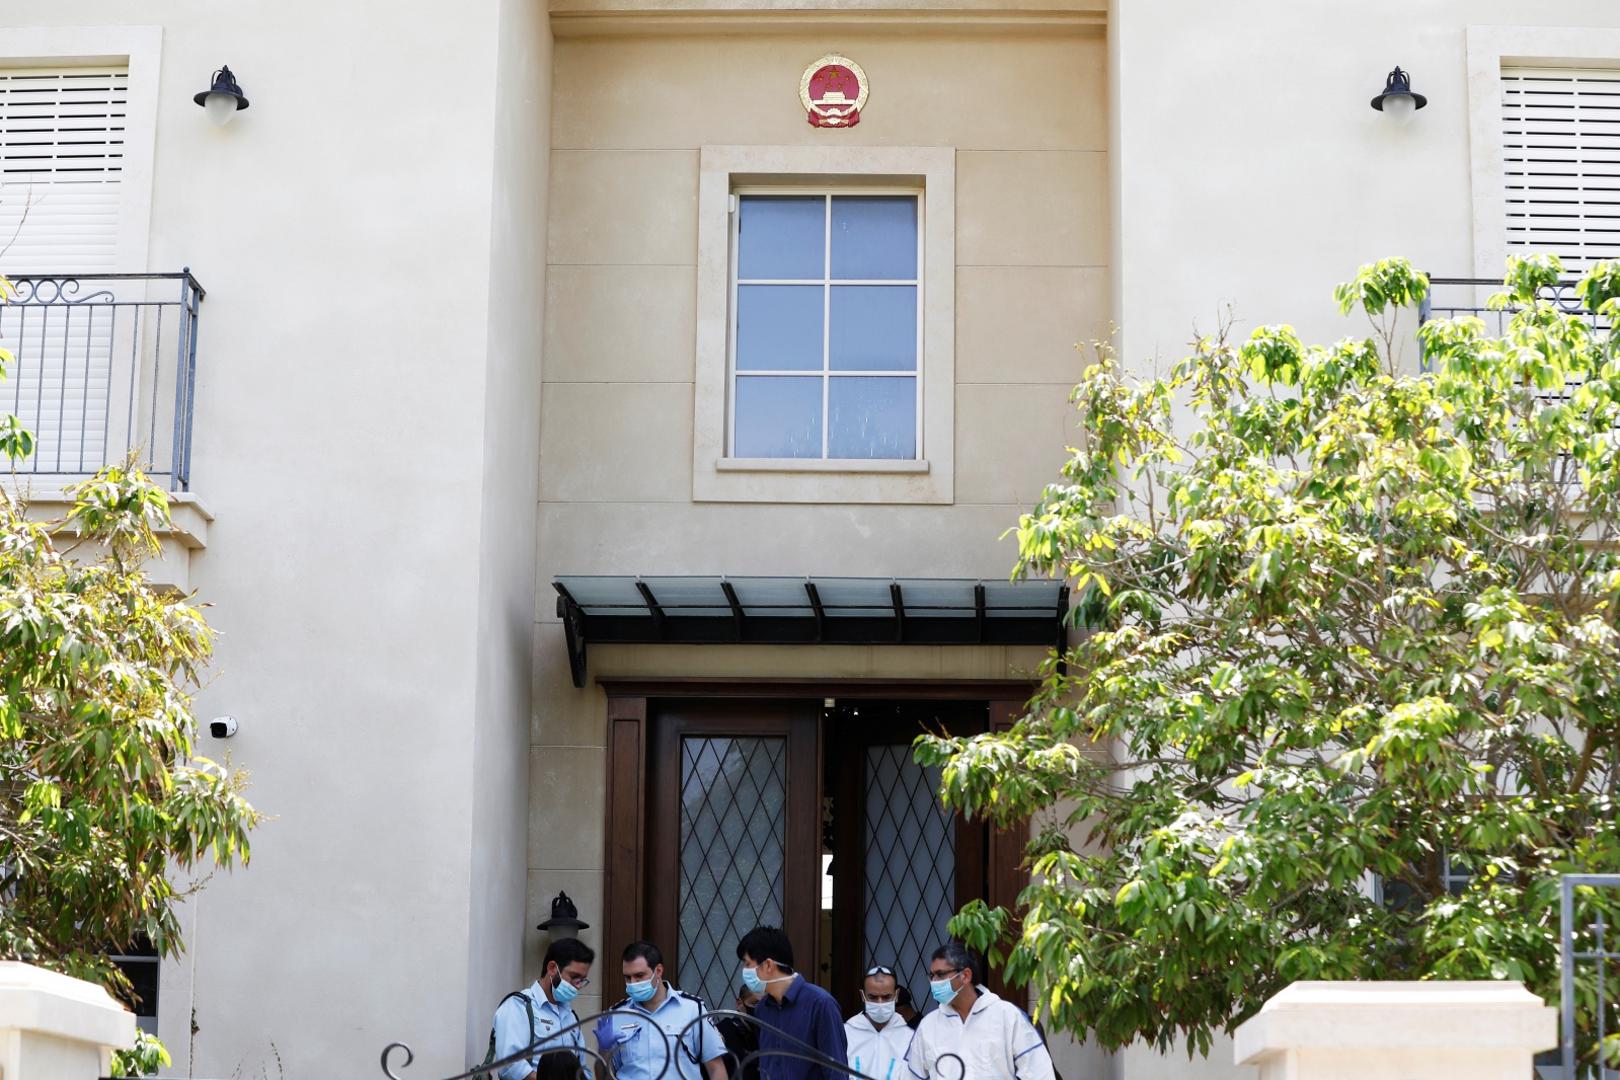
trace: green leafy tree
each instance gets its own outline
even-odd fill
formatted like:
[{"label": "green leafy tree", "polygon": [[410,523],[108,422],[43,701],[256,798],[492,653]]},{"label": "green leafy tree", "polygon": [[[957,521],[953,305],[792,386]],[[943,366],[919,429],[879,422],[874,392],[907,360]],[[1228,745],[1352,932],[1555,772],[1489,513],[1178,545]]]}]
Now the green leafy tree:
[{"label": "green leafy tree", "polygon": [[[1206,338],[1166,377],[1132,381],[1104,349],[1074,393],[1086,438],[1017,529],[1020,574],[1062,575],[1077,589],[1078,644],[1050,662],[1027,714],[1008,733],[921,740],[919,759],[943,765],[943,796],[960,809],[1007,823],[1033,818],[1032,883],[1017,915],[971,904],[952,926],[973,944],[1004,956],[1010,978],[1033,985],[1050,1023],[1115,1048],[1142,1038],[1163,1048],[1179,1035],[1200,1052],[1289,982],[1302,979],[1519,979],[1552,1002],[1558,999],[1558,875],[1620,870],[1614,800],[1620,772],[1620,552],[1620,356],[1614,338],[1545,298],[1561,272],[1555,259],[1514,259],[1493,306],[1507,322],[1499,338],[1473,315],[1422,326],[1422,364],[1400,358],[1398,313],[1423,299],[1428,280],[1399,259],[1368,266],[1336,293],[1344,312],[1365,311],[1374,334],[1310,347],[1288,326],[1264,326],[1239,345]],[[1604,264],[1579,283],[1580,298],[1607,323],[1620,313],[1620,264]],[[1581,1023],[1592,1025],[1592,982],[1583,979]],[[1583,916],[1606,901],[1583,891]]]},{"label": "green leafy tree", "polygon": [[[213,633],[191,600],[153,586],[140,566],[158,548],[156,532],[169,522],[168,496],[131,465],[109,468],[76,488],[66,522],[32,522],[18,496],[0,485],[0,958],[23,960],[102,984],[128,1002],[133,988],[108,957],[145,938],[165,957],[182,949],[173,879],[209,860],[221,867],[249,858],[248,833],[260,817],[241,795],[241,776],[194,754],[196,727],[189,696],[210,654]],[[14,416],[0,417],[0,455],[15,461],[31,453],[34,441]],[[145,1039],[118,1064],[130,1072],[150,1072],[168,1060],[160,1044]],[[0,350],[0,376],[13,357]],[[67,550],[58,549],[58,537],[75,541]]]}]

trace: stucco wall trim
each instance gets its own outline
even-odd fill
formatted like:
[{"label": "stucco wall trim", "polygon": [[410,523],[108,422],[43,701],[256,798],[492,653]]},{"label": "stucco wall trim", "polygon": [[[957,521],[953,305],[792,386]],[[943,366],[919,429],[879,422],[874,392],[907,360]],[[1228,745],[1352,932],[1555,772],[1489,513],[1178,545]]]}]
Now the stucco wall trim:
[{"label": "stucco wall trim", "polygon": [[844,32],[902,34],[947,30],[952,33],[988,36],[1031,33],[1081,35],[1101,33],[1106,21],[1101,12],[1086,10],[947,10],[926,8],[881,10],[862,10],[845,8],[785,10],[769,9],[710,10],[608,9],[582,7],[577,10],[554,10],[550,17],[555,38],[696,34],[717,35],[773,33]]},{"label": "stucco wall trim", "polygon": [[1467,65],[1475,273],[1481,277],[1500,278],[1508,251],[1505,230],[1506,206],[1502,136],[1501,70],[1504,64],[1529,63],[1550,66],[1620,67],[1620,29],[1565,27],[1477,26],[1467,27]]},{"label": "stucco wall trim", "polygon": [[[954,495],[955,369],[955,151],[953,147],[707,146],[701,149],[699,170],[696,353],[693,448],[693,499],[699,501],[810,503],[951,503]],[[850,462],[820,462],[808,469],[784,461],[763,469],[753,460],[725,462],[728,374],[730,201],[737,184],[800,184],[810,177],[840,180],[901,179],[921,185],[924,200],[922,410],[920,426],[921,460],[902,463],[907,470],[852,468]]]}]

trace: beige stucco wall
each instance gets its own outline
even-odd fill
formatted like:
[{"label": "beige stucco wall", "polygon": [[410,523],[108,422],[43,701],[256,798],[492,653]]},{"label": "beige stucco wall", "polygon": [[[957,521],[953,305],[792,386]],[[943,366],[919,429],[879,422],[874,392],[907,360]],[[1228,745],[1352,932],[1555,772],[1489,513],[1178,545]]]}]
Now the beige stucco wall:
[{"label": "beige stucco wall", "polygon": [[484,448],[479,553],[477,692],[471,780],[473,812],[467,824],[470,850],[466,1019],[467,1061],[481,1061],[495,1004],[519,982],[525,915],[526,861],[519,857],[527,842],[528,743],[533,632],[530,600],[535,591],[535,502],[538,493],[545,236],[549,162],[548,115],[551,86],[551,33],[544,5],[533,0],[500,0],[489,286],[489,341],[483,427]]},{"label": "beige stucco wall", "polygon": [[[1476,221],[1473,123],[1468,56],[1469,27],[1577,28],[1569,57],[1614,64],[1614,3],[1602,0],[1537,5],[1507,0],[1439,0],[1418,4],[1387,0],[1345,5],[1258,0],[1215,7],[1195,0],[1113,0],[1109,10],[1113,197],[1115,206],[1114,301],[1124,358],[1140,372],[1163,371],[1184,352],[1194,328],[1211,333],[1229,307],[1239,334],[1263,323],[1292,322],[1307,339],[1325,342],[1368,331],[1366,321],[1338,316],[1331,289],[1370,259],[1402,254],[1439,276],[1469,276],[1489,269],[1476,264],[1476,230],[1500,228],[1500,221]],[[1206,1080],[1255,1076],[1253,1068],[1233,1065],[1229,1039],[1218,1039],[1208,1060],[1134,1047],[1114,1059],[1116,1080]],[[1429,103],[1402,129],[1368,106],[1390,69],[1399,64]],[[1508,33],[1530,53],[1545,35],[1534,30]]]},{"label": "beige stucco wall", "polygon": [[[1114,0],[1109,14],[1115,98],[1114,193],[1118,208],[1116,313],[1127,358],[1142,369],[1181,357],[1194,325],[1211,333],[1228,305],[1241,332],[1263,323],[1288,322],[1320,342],[1366,331],[1366,321],[1339,318],[1331,289],[1367,260],[1402,254],[1437,276],[1471,276],[1475,267],[1467,34],[1470,26],[1611,28],[1616,10],[1609,0],[1537,5],[1508,0],[1378,0],[1350,5],[1301,4],[1292,0],[1251,0],[1217,9],[1196,0]],[[1404,129],[1368,106],[1390,69],[1399,63],[1430,102]],[[1570,58],[1586,57],[1600,35],[1579,34]],[[1516,33],[1529,46],[1535,35]]]},{"label": "beige stucco wall", "polygon": [[[1012,542],[997,539],[1052,478],[1076,435],[1066,396],[1082,365],[1073,344],[1105,332],[1108,313],[1105,44],[1100,28],[1065,19],[1045,27],[985,25],[895,16],[892,10],[868,26],[848,14],[835,25],[793,20],[702,23],[688,14],[634,28],[558,19],[543,415],[535,697],[530,790],[528,972],[537,974],[544,938],[532,929],[559,888],[567,890],[593,927],[581,937],[601,947],[605,699],[599,687],[573,689],[549,580],[559,573],[715,573],[1005,577],[1016,555]],[[721,145],[954,147],[956,153],[955,502],[935,506],[693,502],[692,448],[699,147]],[[973,679],[1030,675],[1042,649],[883,647],[620,647],[592,647],[589,675]],[[831,51],[856,59],[871,80],[871,98],[856,129],[812,130],[796,97],[804,65]]]},{"label": "beige stucco wall", "polygon": [[[515,982],[519,967],[534,539],[549,47],[543,6],[520,0],[451,6],[419,0],[249,5],[81,0],[0,10],[1,33],[23,26],[77,28],[133,23],[161,29],[149,262],[117,270],[193,270],[208,290],[200,325],[193,489],[212,514],[206,549],[192,552],[188,576],[222,635],[199,715],[235,714],[241,733],[200,747],[250,771],[252,801],[272,816],[254,838],[251,867],[215,878],[181,910],[191,950],[163,967],[159,1027],[181,1077],[371,1075],[383,1044],[403,1038],[417,1049],[415,1074],[454,1074],[488,1031],[488,990]],[[213,128],[190,98],[227,62],[253,104],[226,128]]]}]

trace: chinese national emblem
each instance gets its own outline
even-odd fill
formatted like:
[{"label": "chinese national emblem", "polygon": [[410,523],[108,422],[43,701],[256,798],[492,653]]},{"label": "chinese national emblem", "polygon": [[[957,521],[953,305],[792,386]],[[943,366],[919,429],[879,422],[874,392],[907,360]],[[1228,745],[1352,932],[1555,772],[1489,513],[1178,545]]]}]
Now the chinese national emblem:
[{"label": "chinese national emblem", "polygon": [[843,128],[852,127],[860,121],[860,111],[868,98],[868,84],[864,71],[853,61],[841,56],[828,55],[810,64],[803,74],[800,85],[800,99],[808,114],[808,122],[815,127]]}]

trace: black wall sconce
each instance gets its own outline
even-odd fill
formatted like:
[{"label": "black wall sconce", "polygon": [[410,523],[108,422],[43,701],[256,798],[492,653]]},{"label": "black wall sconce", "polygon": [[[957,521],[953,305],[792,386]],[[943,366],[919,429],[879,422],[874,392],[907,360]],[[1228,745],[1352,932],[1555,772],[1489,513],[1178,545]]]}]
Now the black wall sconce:
[{"label": "black wall sconce", "polygon": [[554,939],[577,937],[578,931],[589,928],[589,924],[580,920],[576,906],[563,890],[551,902],[551,917],[538,925],[537,929],[549,934]]},{"label": "black wall sconce", "polygon": [[206,110],[210,120],[217,126],[228,124],[236,112],[248,108],[249,103],[228,66],[223,66],[215,72],[209,89],[194,95],[194,102]]},{"label": "black wall sconce", "polygon": [[1371,107],[1391,117],[1398,127],[1407,124],[1416,110],[1423,108],[1427,103],[1426,97],[1411,90],[1410,75],[1398,66],[1388,74],[1383,92],[1371,99]]}]

